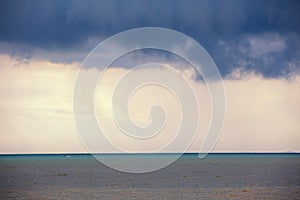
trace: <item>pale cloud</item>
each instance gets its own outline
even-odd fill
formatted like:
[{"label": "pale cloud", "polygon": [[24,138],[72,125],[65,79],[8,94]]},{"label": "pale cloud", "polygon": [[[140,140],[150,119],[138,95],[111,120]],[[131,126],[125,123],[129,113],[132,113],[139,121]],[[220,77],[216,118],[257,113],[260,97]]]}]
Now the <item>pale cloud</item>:
[{"label": "pale cloud", "polygon": [[[0,152],[4,153],[29,152],[85,152],[85,151],[76,132],[72,106],[73,89],[79,67],[76,63],[67,65],[38,60],[21,61],[1,54],[0,81],[0,118],[1,122],[0,145]],[[300,128],[299,124],[300,116],[300,77],[296,76],[291,79],[266,79],[254,73],[249,73],[245,76],[242,71],[233,71],[231,75],[234,79],[228,79],[224,81],[227,97],[225,126],[220,138],[214,150],[219,151],[300,151],[300,147],[297,141],[300,141]],[[161,103],[165,107],[169,120],[164,133],[159,139],[152,143],[150,142],[145,145],[138,145],[124,137],[118,137],[119,131],[112,122],[110,98],[112,94],[112,88],[116,82],[129,69],[119,68],[111,68],[106,72],[107,76],[97,97],[95,106],[98,119],[108,127],[118,143],[132,145],[131,151],[144,151],[151,150],[168,141],[179,124],[180,110],[175,97],[163,88],[149,86],[144,92],[137,92],[133,97],[130,104],[130,111],[131,119],[138,125],[144,126],[152,122],[149,111],[152,104]],[[188,151],[198,151],[201,143],[208,128],[211,114],[210,96],[203,82],[193,79],[195,71],[186,69],[176,69],[179,74],[183,74],[195,91],[199,102],[200,120],[198,134],[196,140]],[[135,72],[137,76],[149,76],[149,73],[166,73],[161,69],[145,69]],[[83,72],[87,74],[100,72],[96,69],[90,69]],[[108,146],[103,146],[103,152],[109,152]]]},{"label": "pale cloud", "polygon": [[33,60],[29,61],[17,61],[12,59],[7,56],[1,56],[1,77],[0,87],[1,89],[1,105],[7,108],[14,108],[23,109],[27,112],[37,113],[39,115],[54,113],[56,112],[61,113],[67,113],[71,114],[72,110],[71,106],[69,102],[71,100],[72,90],[71,90],[78,67],[78,64],[71,65],[57,64],[44,61],[37,61]]},{"label": "pale cloud", "polygon": [[268,54],[276,52],[281,52],[285,50],[286,49],[286,45],[285,38],[277,34],[271,33],[267,34],[266,34],[255,36],[249,36],[248,40],[250,47],[250,56],[254,58],[261,57]]},{"label": "pale cloud", "polygon": [[[160,132],[156,135],[146,140],[138,140],[129,137],[124,134],[115,123],[113,116],[113,111],[111,98],[120,79],[123,78],[126,73],[130,73],[128,69],[118,68],[112,68],[105,73],[99,85],[96,97],[96,116],[98,117],[98,121],[105,133],[109,133],[109,136],[112,142],[121,148],[131,152],[154,152],[162,148],[171,141],[172,141],[180,128],[181,122],[181,117],[189,118],[191,116],[181,116],[181,106],[185,106],[170,89],[161,85],[153,84],[143,86],[132,93],[132,97],[128,103],[130,117],[133,123],[138,126],[144,127],[164,117],[160,113],[158,116],[151,114],[151,108],[156,105],[160,105],[165,110],[165,123]],[[189,71],[177,69],[172,72],[169,67],[163,68],[150,67],[133,71],[132,78],[136,77],[137,79],[145,77],[163,76],[166,78],[170,77],[172,73],[179,77],[181,73],[185,78],[190,78],[191,74],[194,70]],[[203,124],[200,129],[203,137],[208,126],[210,113],[211,112],[209,94],[204,86],[202,85],[196,88],[191,85],[197,81],[189,79],[190,84],[197,94],[202,94],[198,96],[204,104],[201,104],[199,109],[204,117],[201,116],[201,124]],[[193,131],[186,133],[186,139],[181,140],[182,144],[187,143],[190,138],[192,143],[192,137]],[[177,81],[171,81],[172,86],[181,87],[183,79],[176,79]],[[174,151],[180,151],[183,146],[178,145],[172,149]],[[127,115],[127,113],[123,113],[118,112],[117,115]],[[163,152],[169,152],[170,149],[164,149]],[[194,119],[189,119],[190,121],[195,120],[200,116]],[[122,87],[130,87],[126,85]]]},{"label": "pale cloud", "polygon": [[72,89],[74,82],[74,78],[78,69],[78,65],[70,65],[56,64],[45,61],[37,61],[15,60],[6,55],[1,55],[1,63],[0,72],[1,76],[0,87],[0,108],[1,132],[0,136],[1,140],[0,151],[4,152],[63,152],[82,151],[83,149],[80,144],[73,129],[74,125],[72,117]]},{"label": "pale cloud", "polygon": [[300,116],[300,95],[298,91],[300,91],[300,77],[298,76],[290,80],[282,79],[265,79],[261,76],[253,75],[246,80],[225,80],[227,96],[227,118],[222,136],[218,144],[215,149],[221,151],[231,149],[242,149],[245,151],[299,151],[300,128],[299,124]]}]

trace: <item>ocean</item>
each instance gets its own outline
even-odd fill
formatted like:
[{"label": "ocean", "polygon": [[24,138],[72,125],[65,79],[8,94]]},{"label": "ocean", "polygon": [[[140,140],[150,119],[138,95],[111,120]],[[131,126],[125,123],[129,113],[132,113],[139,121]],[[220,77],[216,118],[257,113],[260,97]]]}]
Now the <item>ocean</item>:
[{"label": "ocean", "polygon": [[[144,174],[131,174],[117,171],[99,163],[92,155],[82,155],[74,154],[70,155],[57,154],[53,155],[0,155],[0,199],[300,199],[300,154],[209,154],[205,159],[198,159],[197,154],[185,154],[177,161],[164,169]],[[105,155],[117,160],[120,155]],[[139,155],[143,156],[155,156],[159,157],[162,155]],[[132,155],[122,155],[125,158]]]}]

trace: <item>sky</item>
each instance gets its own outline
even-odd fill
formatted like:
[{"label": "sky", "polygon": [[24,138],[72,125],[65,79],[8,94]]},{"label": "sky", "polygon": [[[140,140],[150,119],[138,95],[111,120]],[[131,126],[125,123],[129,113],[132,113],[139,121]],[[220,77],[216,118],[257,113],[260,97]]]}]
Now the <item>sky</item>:
[{"label": "sky", "polygon": [[[291,0],[257,1],[236,0],[224,1],[106,1],[36,1],[10,1],[0,0],[0,119],[1,123],[0,140],[0,153],[87,152],[82,140],[77,132],[73,109],[73,94],[77,76],[81,64],[90,51],[107,38],[126,30],[143,27],[161,27],[178,31],[192,38],[204,47],[216,64],[223,79],[226,95],[226,115],[223,130],[213,150],[215,152],[300,152],[300,11],[300,2]],[[134,72],[134,77],[159,76],[166,77],[170,74],[168,70],[170,66],[187,81],[194,91],[198,101],[200,121],[196,137],[188,151],[197,152],[209,127],[212,110],[210,95],[203,81],[191,66],[177,57],[166,52],[150,50],[140,50],[124,56],[112,63],[103,80],[104,87],[95,92],[95,112],[98,122],[104,125],[114,142],[131,152],[152,152],[168,142],[180,123],[180,111],[175,96],[161,87],[150,86],[134,94],[130,106],[130,117],[134,123],[144,127],[152,122],[148,108],[160,101],[168,114],[168,119],[161,135],[142,144],[133,140],[123,137],[115,125],[111,114],[112,110],[111,100],[114,87],[123,76],[130,71],[132,65],[143,64],[154,61],[162,63],[163,69],[151,65]],[[119,152],[100,140],[96,150],[102,152]],[[101,68],[83,69],[88,81],[93,74],[102,73]],[[173,87],[179,87],[183,85],[178,82]]]}]

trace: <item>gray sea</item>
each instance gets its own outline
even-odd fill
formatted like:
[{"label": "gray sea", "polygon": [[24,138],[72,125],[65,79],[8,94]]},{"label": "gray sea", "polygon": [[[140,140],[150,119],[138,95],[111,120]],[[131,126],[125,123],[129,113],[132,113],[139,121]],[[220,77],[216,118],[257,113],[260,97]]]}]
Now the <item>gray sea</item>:
[{"label": "gray sea", "polygon": [[[101,164],[92,155],[0,155],[0,199],[300,199],[300,154],[209,154],[205,159],[198,159],[197,154],[186,154],[170,166],[158,171],[144,174],[128,174],[111,169]],[[105,155],[117,160],[119,155]],[[140,155],[144,156],[161,156],[159,155]],[[124,155],[125,157],[134,155]]]}]

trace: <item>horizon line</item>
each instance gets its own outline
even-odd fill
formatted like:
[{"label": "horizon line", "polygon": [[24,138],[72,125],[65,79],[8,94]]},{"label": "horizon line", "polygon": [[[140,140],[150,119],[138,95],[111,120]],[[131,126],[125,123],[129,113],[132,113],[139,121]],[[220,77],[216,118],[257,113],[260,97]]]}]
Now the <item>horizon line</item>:
[{"label": "horizon line", "polygon": [[177,152],[173,152],[153,153],[129,153],[91,153],[85,152],[87,153],[77,152],[50,152],[48,153],[41,152],[37,153],[0,153],[0,156],[16,156],[21,155],[19,156],[26,155],[148,155],[155,155],[159,154],[164,155],[169,154],[167,155],[174,154],[218,154],[300,154],[300,152],[215,152],[209,153],[191,152],[187,152],[183,153]]}]

